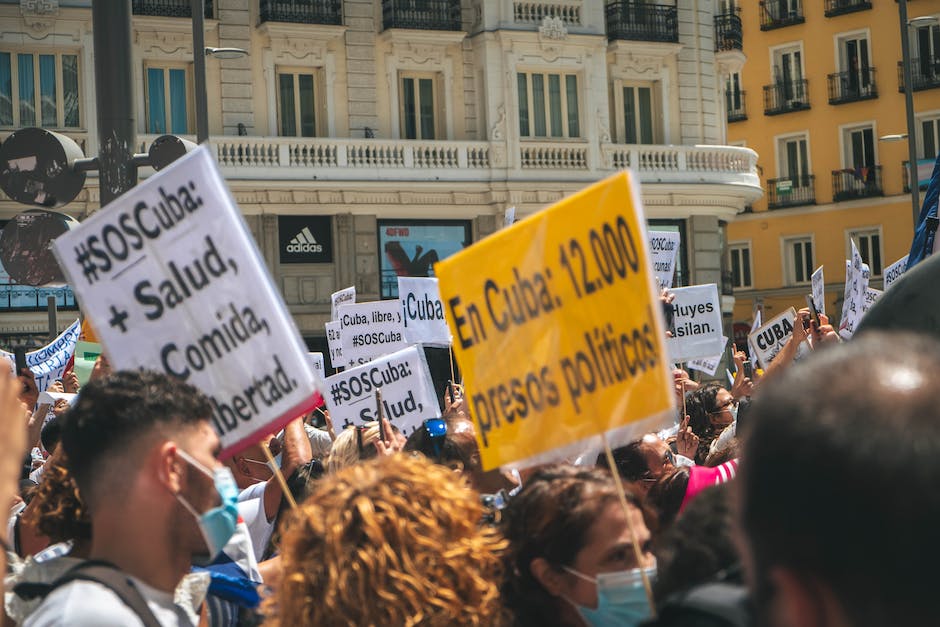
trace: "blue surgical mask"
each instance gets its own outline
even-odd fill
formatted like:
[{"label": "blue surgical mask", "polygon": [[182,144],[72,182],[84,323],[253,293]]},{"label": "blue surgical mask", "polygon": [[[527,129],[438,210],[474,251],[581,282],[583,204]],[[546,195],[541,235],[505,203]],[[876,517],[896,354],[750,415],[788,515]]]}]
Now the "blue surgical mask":
[{"label": "blue surgical mask", "polygon": [[[596,577],[590,577],[569,567],[563,567],[569,572],[585,580],[595,583],[597,588],[598,604],[596,609],[588,608],[572,603],[586,624],[592,627],[633,627],[650,618],[652,614],[643,583],[642,569],[637,568],[629,570],[598,574]],[[656,565],[646,569],[647,577],[652,581],[656,574]]]},{"label": "blue surgical mask", "polygon": [[223,466],[212,471],[181,449],[176,449],[181,457],[198,470],[213,479],[215,488],[220,498],[220,505],[212,508],[203,513],[198,513],[187,500],[179,494],[175,495],[181,504],[196,518],[201,532],[209,549],[210,560],[218,556],[235,532],[239,516],[237,505],[239,490],[230,469]]}]

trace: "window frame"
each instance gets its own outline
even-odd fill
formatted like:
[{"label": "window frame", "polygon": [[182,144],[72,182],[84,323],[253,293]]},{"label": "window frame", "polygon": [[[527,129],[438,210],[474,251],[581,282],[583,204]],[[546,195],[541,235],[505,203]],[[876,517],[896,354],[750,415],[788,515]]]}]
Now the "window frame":
[{"label": "window frame", "polygon": [[[845,230],[845,247],[847,260],[851,258],[851,243],[854,239],[861,255],[863,259],[870,267],[872,278],[878,278],[882,276],[885,265],[884,247],[883,242],[884,238],[881,224],[876,226],[860,227]],[[871,250],[867,249],[869,256],[868,262],[865,259],[865,252],[860,244],[859,237],[868,237],[870,242],[872,236],[878,236],[878,255],[881,266],[877,272],[871,261]]]},{"label": "window frame", "polygon": [[625,90],[630,87],[635,90],[644,89],[650,89],[650,126],[652,137],[649,143],[642,142],[642,131],[639,102],[639,91],[634,91],[634,96],[637,113],[636,126],[634,130],[639,140],[631,145],[650,145],[663,144],[662,115],[656,115],[663,112],[660,81],[625,80],[616,80],[614,84],[614,104],[616,113],[615,120],[615,130],[617,142],[623,144],[628,144],[626,122],[626,101]]},{"label": "window frame", "polygon": [[164,108],[166,116],[164,134],[172,134],[171,99],[171,91],[169,87],[169,70],[183,70],[185,79],[186,101],[186,135],[195,135],[195,105],[193,75],[193,62],[162,60],[145,60],[143,66],[144,122],[143,126],[145,133],[152,134],[157,131],[150,131],[151,114],[150,109],[149,81],[148,74],[150,69],[158,69],[164,71]]},{"label": "window frame", "polygon": [[[797,234],[782,236],[780,239],[782,251],[781,257],[783,262],[783,282],[785,286],[795,286],[811,285],[811,277],[813,272],[816,267],[815,262],[815,256],[816,250],[814,233],[808,234]],[[805,279],[801,281],[796,278],[796,259],[792,250],[795,243],[809,243],[811,249],[810,262],[804,270]],[[805,262],[805,249],[803,255]]]},{"label": "window frame", "polygon": [[[740,240],[728,243],[729,259],[729,264],[732,275],[732,284],[734,289],[738,289],[745,290],[754,288],[754,272],[752,246],[751,240]],[[734,274],[734,256],[736,252],[740,253],[747,252],[746,272],[744,273],[749,280],[746,284],[744,278],[742,274],[740,285]],[[743,270],[745,266],[743,259],[739,261],[739,265]],[[739,256],[743,257],[743,254]]]},{"label": "window frame", "polygon": [[[441,76],[439,72],[430,71],[398,70],[398,88],[399,138],[423,141],[433,141],[445,138],[443,109],[441,108],[443,97]],[[433,127],[434,137],[427,138],[422,137],[420,87],[418,82],[422,80],[432,80],[433,114]],[[404,105],[405,99],[405,79],[414,79],[415,88],[415,138],[408,138],[406,131],[406,114]]]},{"label": "window frame", "polygon": [[[10,100],[12,108],[12,125],[0,126],[4,129],[14,129],[32,126],[53,130],[76,131],[84,129],[84,109],[82,101],[82,50],[68,49],[44,49],[40,47],[28,47],[22,49],[6,48],[0,49],[0,53],[10,54]],[[34,117],[33,124],[27,125],[20,118],[19,84],[20,80],[18,59],[19,55],[31,55],[33,59],[33,79]],[[55,125],[43,125],[42,120],[42,104],[40,56],[54,56],[56,120]],[[76,57],[76,99],[78,107],[78,123],[74,126],[65,126],[65,90],[62,58],[66,56]]]},{"label": "window frame", "polygon": [[[873,167],[879,165],[877,125],[875,121],[865,121],[839,126],[839,132],[840,148],[842,168],[867,167]],[[870,130],[872,138],[872,163],[867,165],[865,164],[855,164],[852,148],[851,137],[854,132],[863,132],[866,130]]]},{"label": "window frame", "polygon": [[[552,71],[544,69],[516,68],[515,87],[517,97],[516,110],[519,121],[518,129],[520,141],[558,141],[583,140],[584,136],[582,87],[583,83],[580,72],[567,70]],[[551,76],[559,76],[562,135],[551,134],[551,91],[549,85]],[[535,135],[535,97],[532,77],[540,74],[543,78],[543,100],[546,135]],[[575,77],[575,97],[577,105],[577,135],[571,135],[568,105],[567,88],[568,77]],[[519,75],[526,75],[526,101],[528,124],[527,134],[522,133],[522,95],[519,91]]]},{"label": "window frame", "polygon": [[[278,137],[321,137],[325,135],[324,129],[325,113],[322,95],[324,89],[322,68],[318,67],[285,66],[276,65],[274,75],[275,107],[276,129]],[[302,134],[302,123],[300,101],[299,77],[303,75],[312,77],[313,96],[314,135],[306,136]],[[292,85],[293,91],[295,126],[297,133],[293,135],[283,135],[282,130],[282,107],[280,81],[282,75],[289,75],[293,77]]]},{"label": "window frame", "polygon": [[[915,133],[917,144],[917,155],[918,159],[929,159],[934,160],[940,152],[940,110],[937,111],[927,112],[916,115]],[[934,149],[937,154],[929,155],[926,151],[926,145],[924,133],[924,123],[933,123],[933,133]]]},{"label": "window frame", "polygon": [[[784,135],[774,137],[775,143],[776,179],[787,178],[794,180],[794,175],[802,182],[803,173],[801,172],[795,175],[789,171],[789,167],[786,155],[785,146],[787,142],[795,140],[804,140],[806,143],[806,176],[813,176],[812,153],[810,141],[810,135],[808,131],[801,131]],[[796,188],[800,185],[794,185]]]}]

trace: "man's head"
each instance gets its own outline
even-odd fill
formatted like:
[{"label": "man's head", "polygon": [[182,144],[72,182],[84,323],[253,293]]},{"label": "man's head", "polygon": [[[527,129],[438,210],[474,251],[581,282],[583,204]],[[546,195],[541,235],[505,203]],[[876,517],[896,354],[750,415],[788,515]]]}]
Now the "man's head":
[{"label": "man's head", "polygon": [[227,460],[226,464],[232,471],[239,488],[244,489],[254,484],[268,480],[273,476],[273,472],[268,463],[267,458],[262,448],[266,446],[274,457],[281,452],[281,443],[273,434],[259,442],[249,447]]},{"label": "man's head", "polygon": [[[666,472],[674,468],[675,459],[669,446],[657,434],[650,433],[640,439],[612,450],[617,472],[621,479],[631,484],[635,492],[646,494],[651,486]],[[609,469],[608,461],[605,453],[601,452],[597,457],[596,464],[600,467]]]},{"label": "man's head", "polygon": [[767,624],[815,627],[836,624],[859,626],[898,624],[929,624],[935,621],[933,569],[940,559],[940,544],[936,540],[936,520],[940,519],[940,416],[935,389],[940,376],[940,344],[924,336],[871,333],[837,348],[820,352],[762,388],[754,402],[737,485],[740,498],[739,522],[744,533],[744,555],[757,605]]}]

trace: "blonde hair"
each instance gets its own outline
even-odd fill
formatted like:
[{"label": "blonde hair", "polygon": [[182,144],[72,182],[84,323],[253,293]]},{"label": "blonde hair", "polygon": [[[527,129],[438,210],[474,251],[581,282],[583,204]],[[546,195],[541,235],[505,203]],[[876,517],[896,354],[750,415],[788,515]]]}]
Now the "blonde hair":
[{"label": "blonde hair", "polygon": [[495,528],[480,525],[483,510],[478,496],[458,475],[423,458],[395,455],[355,464],[321,480],[304,504],[291,515],[281,545],[282,577],[265,606],[270,626],[322,625],[393,626],[503,625],[507,620],[498,589],[502,577],[500,554],[507,545]]},{"label": "blonde hair", "polygon": [[[378,422],[373,421],[365,423],[359,427],[351,426],[343,430],[332,444],[327,462],[327,469],[328,473],[334,473],[343,468],[350,466],[363,459],[370,459],[377,454],[374,443],[379,439],[379,429]],[[360,439],[357,431],[361,429],[361,454],[359,445]]]}]

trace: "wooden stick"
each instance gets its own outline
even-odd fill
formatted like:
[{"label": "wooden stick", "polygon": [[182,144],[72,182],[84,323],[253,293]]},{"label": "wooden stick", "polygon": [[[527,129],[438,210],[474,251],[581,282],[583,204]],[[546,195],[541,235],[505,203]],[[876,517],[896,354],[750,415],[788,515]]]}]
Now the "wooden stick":
[{"label": "wooden stick", "polygon": [[387,444],[390,440],[386,438],[384,426],[384,415],[381,390],[376,388],[375,395],[377,406],[377,410],[379,433],[379,437],[383,444]]},{"label": "wooden stick", "polygon": [[456,380],[455,373],[453,352],[452,347],[452,343],[449,343],[448,346],[449,359],[450,369],[451,374],[450,381],[455,382]]},{"label": "wooden stick", "polygon": [[261,448],[265,455],[273,472],[277,478],[285,496],[292,509],[296,509],[298,506],[291,492],[288,487],[286,480],[283,475],[280,468],[275,461],[270,450],[267,445],[262,444]]}]

